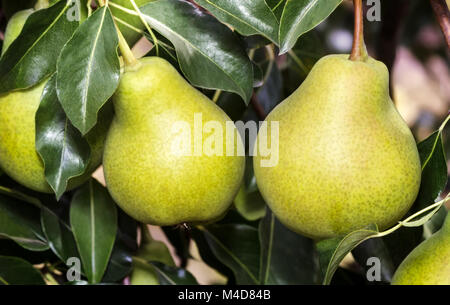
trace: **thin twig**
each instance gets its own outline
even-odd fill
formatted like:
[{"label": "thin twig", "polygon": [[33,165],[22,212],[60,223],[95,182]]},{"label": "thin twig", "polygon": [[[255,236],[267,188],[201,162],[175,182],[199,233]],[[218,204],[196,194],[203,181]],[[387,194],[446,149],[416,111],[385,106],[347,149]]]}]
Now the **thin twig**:
[{"label": "thin twig", "polygon": [[448,47],[450,50],[450,14],[449,9],[445,0],[430,0],[430,2],[436,17],[443,33]]}]

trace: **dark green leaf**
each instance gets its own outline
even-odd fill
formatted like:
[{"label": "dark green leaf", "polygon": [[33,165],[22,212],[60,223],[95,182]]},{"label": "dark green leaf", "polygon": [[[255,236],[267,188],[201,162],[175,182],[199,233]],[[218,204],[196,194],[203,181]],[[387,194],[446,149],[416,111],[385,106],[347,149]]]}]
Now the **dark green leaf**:
[{"label": "dark green leaf", "polygon": [[115,282],[120,280],[129,275],[132,269],[132,253],[128,247],[126,247],[125,243],[121,238],[117,237],[113,248],[110,260],[103,279],[104,282]]},{"label": "dark green leaf", "polygon": [[109,194],[107,190],[94,179],[90,179],[85,185],[76,192],[72,200],[70,214],[70,220],[77,245],[86,275],[90,283],[99,283],[102,279],[104,273],[108,264],[116,236],[117,228],[117,212],[115,204]]},{"label": "dark green leaf", "polygon": [[261,259],[260,284],[285,285],[302,285],[315,284],[317,280],[318,270],[315,258],[314,244],[312,240],[295,233],[287,229],[276,219],[274,214],[268,209],[265,218],[260,221],[259,232],[261,244]]},{"label": "dark green leaf", "polygon": [[14,257],[0,256],[0,285],[46,285],[41,275],[31,264],[24,260],[19,258]]},{"label": "dark green leaf", "polygon": [[16,89],[30,88],[56,71],[56,62],[61,50],[65,44],[70,38],[78,26],[78,22],[69,20],[66,15],[67,11],[69,7],[66,1],[62,1],[49,8],[37,11],[28,18],[21,33],[8,49],[0,60],[0,93],[4,93]]},{"label": "dark green leaf", "polygon": [[39,107],[36,113],[36,149],[43,161],[45,169],[45,175],[47,181],[59,199],[66,189],[70,178],[81,175],[86,169],[88,165],[90,156],[90,148],[88,142],[81,135],[77,129],[72,126],[65,114],[59,102],[56,91],[56,78],[54,74],[47,83],[44,88]]},{"label": "dark green leaf", "polygon": [[440,129],[431,135],[426,139],[418,144],[418,148],[422,166],[422,178],[419,193],[413,208],[414,212],[420,210],[432,203],[437,198],[444,188],[447,182],[447,167],[445,154],[442,142],[442,134]]},{"label": "dark green leaf", "polygon": [[170,267],[161,263],[153,262],[151,264],[154,268],[158,275],[159,281],[161,285],[196,285],[198,284],[195,278],[187,270],[174,267]]},{"label": "dark green leaf", "polygon": [[117,53],[118,39],[111,13],[106,6],[95,11],[77,30],[62,51],[57,63],[57,93],[61,104],[67,116],[75,127],[84,135],[96,124],[98,111],[112,95],[118,86],[120,74],[120,64]]},{"label": "dark green leaf", "polygon": [[244,184],[243,184],[235,198],[234,203],[236,208],[241,215],[246,219],[250,221],[261,219],[265,215],[266,211],[266,204],[259,191],[256,191],[248,193]]},{"label": "dark green leaf", "polygon": [[198,10],[195,6],[186,1],[158,0],[142,7],[145,18],[152,28],[159,32],[171,41],[175,47],[182,71],[193,85],[209,89],[217,89],[238,93],[247,103],[250,99],[253,85],[253,68],[251,62],[246,54],[242,43],[231,30],[211,16]]},{"label": "dark green leaf", "polygon": [[49,249],[40,226],[39,217],[39,208],[17,199],[13,196],[6,195],[0,193],[0,236],[11,239],[26,249],[34,251],[44,251]]},{"label": "dark green leaf", "polygon": [[332,278],[340,263],[348,253],[350,253],[353,249],[364,241],[378,234],[378,230],[375,225],[371,225],[366,229],[362,229],[354,231],[346,235],[347,236],[323,240],[317,243],[317,248],[319,252],[319,260],[323,278],[323,284],[328,285],[331,281]]},{"label": "dark green leaf", "polygon": [[268,5],[266,4],[265,0],[254,0],[250,1],[234,0],[197,0],[196,2],[202,6],[210,12],[222,22],[228,24],[234,28],[240,33],[245,36],[249,36],[259,34],[264,36],[276,44],[279,42],[278,35],[278,30],[279,26],[278,21]]},{"label": "dark green leaf", "polygon": [[223,225],[212,225],[201,229],[210,247],[218,259],[224,264],[234,271],[237,284],[259,284],[260,250],[258,231],[256,228],[247,225],[237,224],[225,224]]},{"label": "dark green leaf", "polygon": [[43,206],[41,209],[41,222],[44,233],[48,241],[48,243],[53,252],[65,263],[69,258],[74,257],[79,257],[77,249],[75,240],[71,229],[69,225],[62,219],[51,209]]},{"label": "dark green leaf", "polygon": [[332,13],[343,0],[329,0],[325,1],[313,0],[298,0],[296,1],[287,1],[284,7],[280,23],[280,54],[283,54],[290,50],[295,44],[298,38],[318,25]]}]

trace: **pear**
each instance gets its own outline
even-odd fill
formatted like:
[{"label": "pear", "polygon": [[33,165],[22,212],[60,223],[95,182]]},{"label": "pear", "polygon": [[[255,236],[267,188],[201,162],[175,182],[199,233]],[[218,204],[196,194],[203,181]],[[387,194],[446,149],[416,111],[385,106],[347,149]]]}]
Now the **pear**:
[{"label": "pear", "polygon": [[[40,103],[40,99],[47,80],[44,80],[39,84],[29,89],[10,92],[6,94],[0,95],[0,168],[9,176],[17,182],[33,190],[40,192],[51,193],[52,190],[45,178],[44,167],[43,162],[36,151],[35,144],[35,115]],[[68,189],[74,188],[82,184],[89,178],[91,174],[101,163],[103,146],[108,127],[111,120],[111,108],[105,107],[99,114],[99,123],[85,136],[91,149],[91,159],[85,174],[69,180]]]},{"label": "pear", "polygon": [[7,27],[5,33],[3,44],[1,55],[3,55],[11,44],[19,35],[27,19],[34,11],[34,9],[26,9],[28,10],[23,10],[16,13],[11,17],[7,25]]},{"label": "pear", "polygon": [[[388,90],[388,70],[384,64],[369,57],[359,61],[350,60],[348,55],[329,55],[318,61],[300,87],[270,113],[266,119],[268,126],[267,136],[269,145],[279,145],[279,157],[277,166],[263,167],[260,162],[266,158],[255,152],[254,167],[256,180],[263,197],[280,221],[294,231],[315,239],[332,238],[376,223],[382,230],[396,223],[410,208],[418,193],[421,177],[421,165],[414,137],[392,102]],[[279,122],[279,135],[276,143],[270,143],[273,122]],[[265,139],[265,133],[260,132],[257,140]]]},{"label": "pear", "polygon": [[[109,192],[120,207],[132,217],[144,223],[162,226],[175,225],[190,222],[199,223],[215,220],[226,212],[239,189],[244,173],[245,157],[234,154],[228,157],[225,153],[225,142],[228,142],[225,132],[227,123],[232,120],[215,104],[192,86],[166,60],[156,57],[147,57],[139,60],[138,67],[127,67],[121,78],[118,89],[113,97],[115,115],[106,139],[103,162],[106,182]],[[192,135],[199,130],[194,126],[195,116],[201,116],[204,124],[210,121],[215,122],[220,140],[216,142],[217,147],[224,149],[223,154],[209,154],[203,148],[213,134],[200,130],[201,138]],[[240,137],[236,130],[235,126],[231,124],[236,141],[242,145]],[[202,153],[194,152],[195,147],[200,148]],[[177,128],[178,123],[182,123],[182,129]],[[176,143],[191,143],[182,146]]]},{"label": "pear", "polygon": [[392,285],[450,285],[450,214],[448,214],[442,228],[428,239],[423,242],[409,254],[397,269],[392,280]]}]

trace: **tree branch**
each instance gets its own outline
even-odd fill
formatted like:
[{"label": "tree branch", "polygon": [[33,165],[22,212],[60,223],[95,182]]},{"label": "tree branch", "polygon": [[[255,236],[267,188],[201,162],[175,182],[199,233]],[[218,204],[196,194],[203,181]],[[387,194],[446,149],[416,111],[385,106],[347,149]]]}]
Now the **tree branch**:
[{"label": "tree branch", "polygon": [[450,50],[450,12],[445,0],[430,0],[431,5],[444,35],[448,47]]}]

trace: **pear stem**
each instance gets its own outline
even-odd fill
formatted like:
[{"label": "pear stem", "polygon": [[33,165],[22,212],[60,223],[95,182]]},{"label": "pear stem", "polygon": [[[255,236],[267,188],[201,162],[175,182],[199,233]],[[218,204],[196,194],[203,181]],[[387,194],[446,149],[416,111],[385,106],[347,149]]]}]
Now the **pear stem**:
[{"label": "pear stem", "polygon": [[[122,54],[122,56],[124,60],[125,66],[130,67],[136,66],[140,63],[139,62],[134,55],[131,50],[126,40],[120,30],[115,21],[114,22],[119,41],[119,48]],[[100,7],[101,6],[109,5],[109,0],[99,0]]]},{"label": "pear stem", "polygon": [[354,35],[352,51],[350,56],[350,60],[355,61],[365,61],[368,59],[368,55],[366,47],[364,40],[364,22],[363,9],[362,0],[354,0],[355,17],[354,20]]}]

